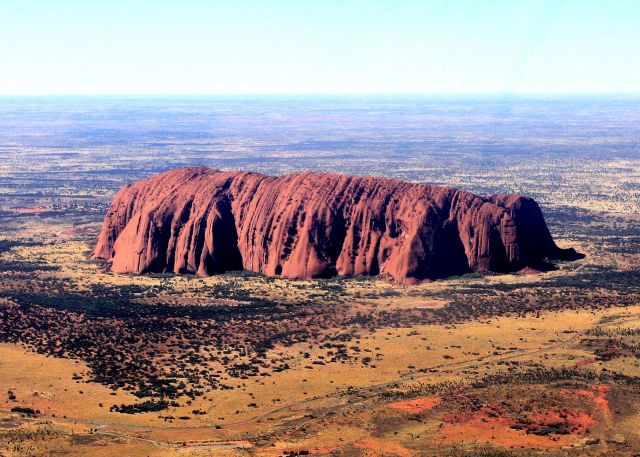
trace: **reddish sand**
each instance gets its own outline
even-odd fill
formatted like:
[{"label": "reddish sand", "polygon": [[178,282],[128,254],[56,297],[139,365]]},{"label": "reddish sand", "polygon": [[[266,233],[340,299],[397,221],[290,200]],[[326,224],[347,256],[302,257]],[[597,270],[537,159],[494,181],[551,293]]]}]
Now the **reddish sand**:
[{"label": "reddish sand", "polygon": [[414,452],[404,446],[400,443],[391,441],[387,441],[371,437],[363,438],[355,442],[353,446],[363,449],[367,449],[374,450],[381,454],[393,454],[402,457],[414,457]]},{"label": "reddish sand", "polygon": [[597,363],[597,360],[594,358],[587,358],[585,359],[579,360],[579,361],[575,363],[574,367],[577,368],[581,367],[595,363]]},{"label": "reddish sand", "polygon": [[522,446],[527,448],[544,450],[560,448],[571,444],[575,437],[570,435],[555,435],[551,437],[540,436],[526,433],[525,431],[512,429],[503,425],[498,425],[478,427],[473,425],[463,424],[444,424],[435,438],[434,442],[442,444],[452,444],[464,442],[483,442],[504,447],[518,447]]},{"label": "reddish sand", "polygon": [[577,434],[581,435],[589,432],[591,427],[597,423],[597,420],[590,414],[582,412],[574,412],[567,410],[562,410],[558,411],[548,411],[532,414],[526,417],[533,422],[535,427],[555,427],[569,432],[573,434]]},{"label": "reddish sand", "polygon": [[408,413],[417,414],[422,412],[428,410],[432,409],[440,404],[442,400],[440,397],[425,397],[417,399],[405,400],[396,402],[388,404],[389,407],[401,410]]},{"label": "reddish sand", "polygon": [[604,385],[599,385],[589,388],[591,389],[582,389],[577,391],[578,394],[583,395],[587,397],[592,399],[594,404],[605,420],[611,420],[611,413],[608,401],[606,397],[610,391],[610,386]]},{"label": "reddish sand", "polygon": [[453,413],[445,414],[443,418],[444,422],[450,424],[463,424],[480,428],[493,428],[497,425],[508,426],[512,425],[513,421],[503,415],[495,409],[489,408],[483,408],[477,411],[465,411],[455,414]]},{"label": "reddish sand", "polygon": [[[598,421],[591,415],[584,412],[575,412],[566,410],[558,411],[552,410],[529,414],[526,418],[528,423],[524,425],[518,422],[508,414],[503,415],[498,408],[484,408],[478,411],[444,415],[444,422],[435,438],[435,442],[446,444],[451,444],[459,442],[484,442],[505,447],[523,447],[535,449],[556,449],[571,444],[577,436],[588,433],[590,429]],[[567,434],[551,434],[544,436],[531,433],[542,427],[553,427]],[[511,428],[518,425],[521,429]]]}]

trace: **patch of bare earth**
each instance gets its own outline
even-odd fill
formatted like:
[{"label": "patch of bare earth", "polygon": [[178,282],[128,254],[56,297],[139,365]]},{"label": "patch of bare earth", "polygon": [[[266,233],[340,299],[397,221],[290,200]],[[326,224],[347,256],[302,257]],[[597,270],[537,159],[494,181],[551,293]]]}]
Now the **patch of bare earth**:
[{"label": "patch of bare earth", "polygon": [[425,411],[432,409],[440,404],[442,400],[440,397],[423,397],[415,399],[408,400],[404,400],[391,403],[388,406],[391,408],[398,409],[411,414],[418,414]]}]

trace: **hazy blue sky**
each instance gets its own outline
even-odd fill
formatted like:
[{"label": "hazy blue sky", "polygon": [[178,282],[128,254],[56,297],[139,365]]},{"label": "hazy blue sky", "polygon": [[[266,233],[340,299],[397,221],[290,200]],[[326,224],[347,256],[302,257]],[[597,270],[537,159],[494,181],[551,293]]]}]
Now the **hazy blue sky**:
[{"label": "hazy blue sky", "polygon": [[145,1],[141,0],[0,0],[0,94],[126,94],[333,93],[581,93],[640,92],[640,0],[504,0],[447,1],[409,0],[202,0]]}]

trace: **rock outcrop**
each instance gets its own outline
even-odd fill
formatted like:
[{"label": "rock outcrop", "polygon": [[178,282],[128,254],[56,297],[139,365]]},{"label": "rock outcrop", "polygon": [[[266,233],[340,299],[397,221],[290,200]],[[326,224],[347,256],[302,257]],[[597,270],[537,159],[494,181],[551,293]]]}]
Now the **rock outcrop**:
[{"label": "rock outcrop", "polygon": [[390,179],[304,172],[278,177],[255,173],[218,171],[203,167],[173,170],[126,186],[117,193],[106,216],[93,256],[108,260],[115,273],[176,272],[207,276],[226,271],[243,269],[286,278],[317,278],[360,275],[387,275],[399,282],[406,283],[474,272],[510,272],[526,268],[544,269],[546,258],[569,260],[581,257],[572,249],[562,250],[554,243],[537,202],[522,196],[478,196],[454,188],[413,184]]}]

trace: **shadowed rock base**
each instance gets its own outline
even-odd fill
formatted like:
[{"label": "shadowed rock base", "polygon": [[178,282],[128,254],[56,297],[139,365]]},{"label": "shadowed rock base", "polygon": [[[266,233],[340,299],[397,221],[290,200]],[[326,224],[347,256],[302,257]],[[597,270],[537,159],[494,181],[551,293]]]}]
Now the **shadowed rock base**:
[{"label": "shadowed rock base", "polygon": [[244,269],[269,275],[303,279],[363,275],[388,275],[398,282],[406,283],[474,272],[509,272],[529,268],[542,271],[553,267],[546,259],[573,260],[584,257],[572,249],[559,249],[553,241],[537,203],[528,197],[499,195],[483,197],[448,187],[418,185],[390,179],[307,172],[275,177],[255,173],[218,171],[203,167],[191,167],[160,174],[125,187],[116,195],[106,216],[92,257],[108,259],[115,273],[176,272],[206,276],[226,271]]}]

